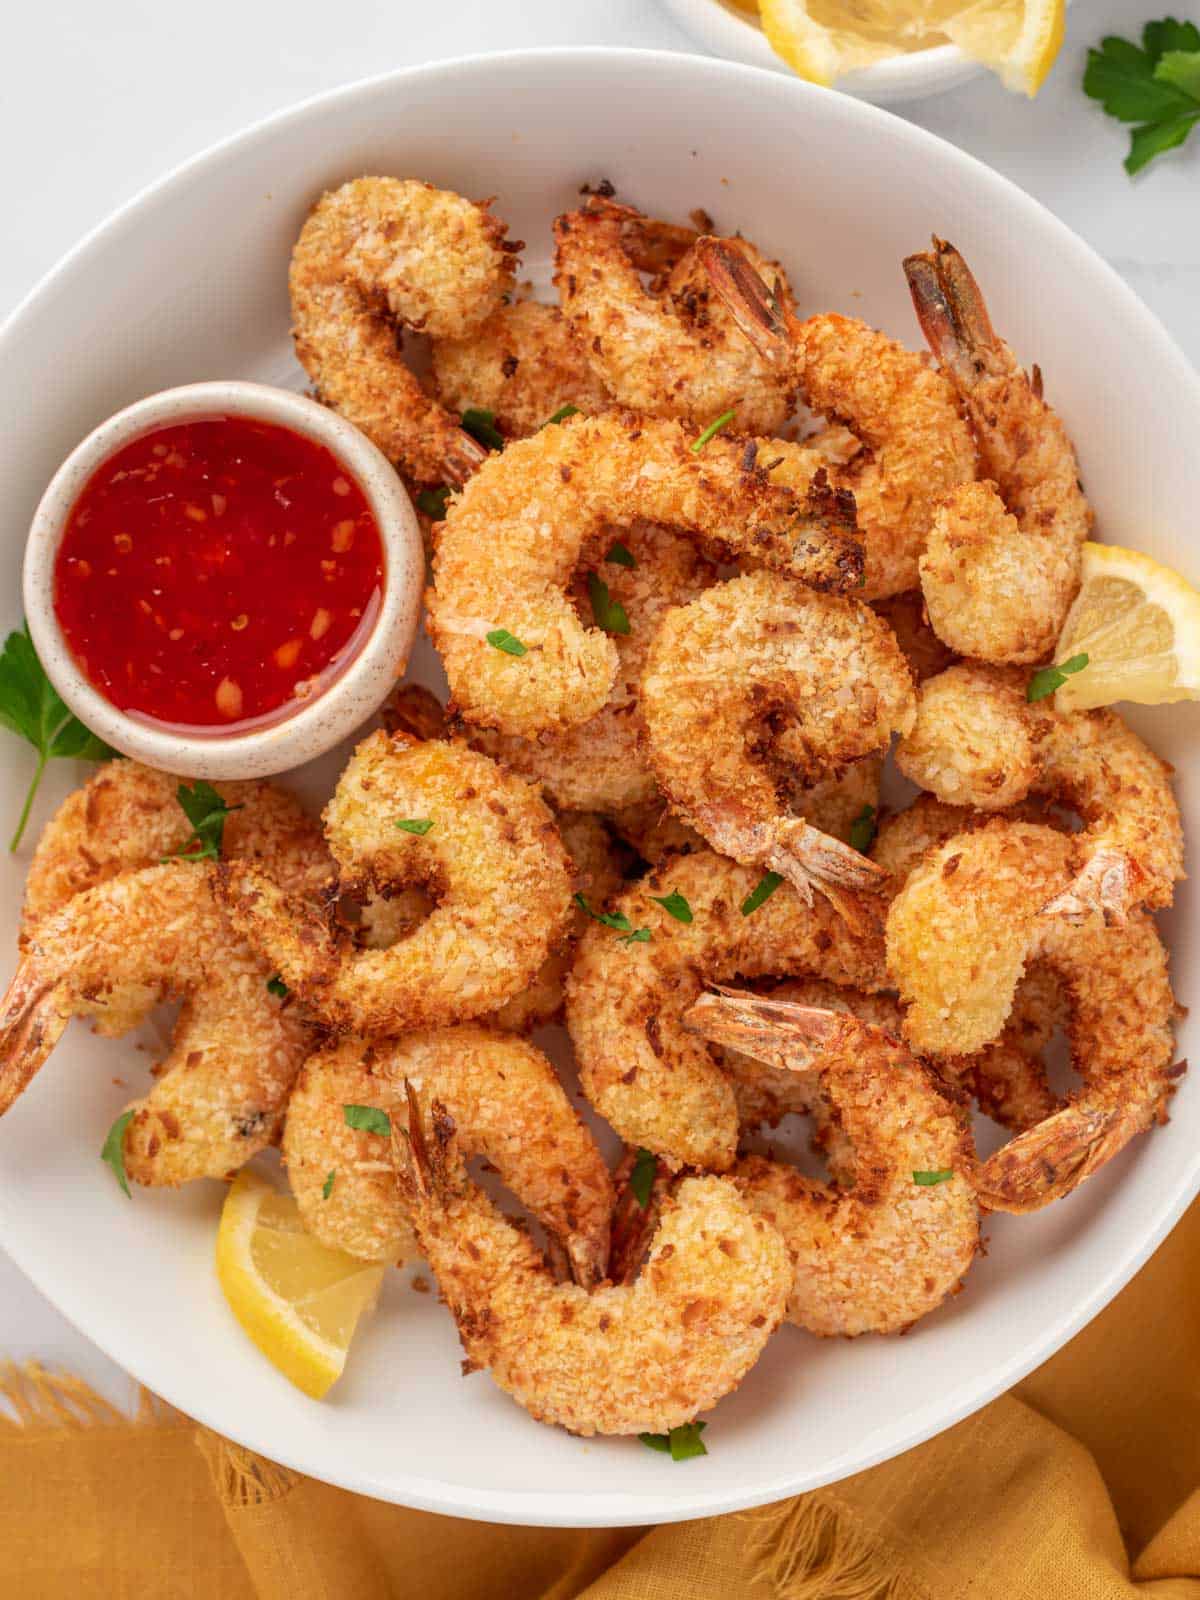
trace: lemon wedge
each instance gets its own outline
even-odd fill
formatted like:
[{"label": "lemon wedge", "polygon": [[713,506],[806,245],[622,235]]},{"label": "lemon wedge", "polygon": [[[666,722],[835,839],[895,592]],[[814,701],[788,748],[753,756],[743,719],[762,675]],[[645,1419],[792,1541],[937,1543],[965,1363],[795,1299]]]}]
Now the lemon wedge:
[{"label": "lemon wedge", "polygon": [[1065,23],[1065,0],[920,0],[806,0],[759,0],[760,20],[770,45],[801,77],[828,86],[842,75],[880,60],[950,41],[998,74],[1008,90],[1035,96],[1060,51]]},{"label": "lemon wedge", "polygon": [[306,1394],[321,1399],[340,1376],[359,1318],[376,1300],[385,1268],[326,1247],[305,1232],[294,1199],[280,1193],[261,1176],[247,1169],[238,1175],[224,1203],[217,1236],[216,1261],[218,1279],[229,1305],[245,1331],[272,1364]]},{"label": "lemon wedge", "polygon": [[1056,664],[1086,653],[1087,666],[1067,678],[1056,692],[1055,703],[1060,710],[1082,710],[1124,701],[1150,705],[1200,698],[1200,594],[1175,571],[1139,551],[1089,542],[1084,545],[1080,591],[1066,619],[1055,653]]}]

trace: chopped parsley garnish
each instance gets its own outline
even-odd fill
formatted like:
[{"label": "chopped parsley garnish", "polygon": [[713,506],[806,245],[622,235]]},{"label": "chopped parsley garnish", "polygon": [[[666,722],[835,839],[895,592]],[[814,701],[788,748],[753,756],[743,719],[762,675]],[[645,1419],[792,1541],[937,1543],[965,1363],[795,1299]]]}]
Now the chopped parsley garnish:
[{"label": "chopped parsley garnish", "polygon": [[707,426],[699,436],[689,447],[692,453],[699,453],[713,437],[732,422],[736,412],[731,409],[723,413]]},{"label": "chopped parsley garnish", "polygon": [[651,938],[651,931],[645,927],[635,930],[628,917],[623,913],[598,913],[590,906],[585,895],[577,891],[573,898],[578,907],[588,916],[599,923],[616,931],[622,936],[619,942],[649,942]]},{"label": "chopped parsley garnish", "polygon": [[481,408],[468,408],[461,413],[461,424],[464,430],[488,449],[499,451],[503,450],[505,442],[503,437],[495,426],[495,412]]},{"label": "chopped parsley garnish", "polygon": [[766,900],[772,895],[784,880],[781,875],[769,870],[743,902],[740,909],[743,916],[749,916],[763,905]]},{"label": "chopped parsley garnish", "polygon": [[414,498],[418,509],[433,521],[444,520],[451,491],[447,485],[432,489],[421,489]]},{"label": "chopped parsley garnish", "polygon": [[336,1168],[328,1173],[322,1187],[323,1200],[328,1200],[333,1190],[336,1178]]},{"label": "chopped parsley garnish", "polygon": [[391,1132],[390,1116],[377,1108],[360,1105],[343,1105],[345,1123],[351,1128],[383,1136],[389,1136]]},{"label": "chopped parsley garnish", "polygon": [[540,426],[544,427],[560,423],[572,416],[580,413],[580,408],[568,402],[561,407]]},{"label": "chopped parsley garnish", "polygon": [[681,1461],[705,1455],[707,1450],[700,1436],[707,1424],[702,1421],[682,1425],[673,1429],[666,1435],[647,1433],[641,1433],[637,1436],[644,1445],[662,1453],[669,1453],[673,1461]]},{"label": "chopped parsley garnish", "polygon": [[629,1187],[640,1209],[645,1210],[648,1204],[657,1170],[657,1159],[653,1153],[644,1148],[639,1147],[629,1180]]},{"label": "chopped parsley garnish", "polygon": [[1041,669],[1033,675],[1028,684],[1026,694],[1028,702],[1036,702],[1048,697],[1064,684],[1068,676],[1078,673],[1088,665],[1089,657],[1087,653],[1081,653],[1060,664]]},{"label": "chopped parsley garnish", "polygon": [[1200,31],[1194,23],[1170,18],[1145,24],[1141,47],[1116,35],[1103,38],[1099,48],[1089,50],[1083,82],[1084,93],[1100,102],[1111,117],[1132,124],[1130,150],[1123,164],[1130,176],[1138,172],[1157,156],[1184,143],[1200,119]]},{"label": "chopped parsley garnish", "polygon": [[486,641],[495,648],[514,657],[524,656],[527,652],[527,646],[505,628],[498,628],[489,632],[486,636]]},{"label": "chopped parsley garnish", "polygon": [[587,580],[588,590],[594,619],[598,625],[610,634],[628,635],[631,631],[628,616],[622,604],[612,598],[607,584],[594,572],[589,572]]},{"label": "chopped parsley garnish", "polygon": [[606,562],[618,565],[628,569],[634,569],[637,565],[636,559],[626,545],[620,541],[615,541],[608,550],[604,558]]},{"label": "chopped parsley garnish", "polygon": [[119,1115],[110,1128],[102,1146],[101,1158],[112,1170],[122,1190],[127,1197],[131,1197],[125,1166],[123,1144],[125,1133],[134,1115],[133,1110],[128,1110]]},{"label": "chopped parsley garnish", "polygon": [[286,998],[289,993],[289,988],[278,973],[268,980],[266,986],[269,993],[281,999]]},{"label": "chopped parsley garnish", "polygon": [[933,1186],[949,1180],[955,1175],[953,1169],[938,1169],[936,1170],[914,1171],[911,1176],[915,1185],[922,1186]]},{"label": "chopped parsley garnish", "polygon": [[401,830],[415,835],[424,836],[434,827],[434,819],[398,819],[395,824]]},{"label": "chopped parsley garnish", "polygon": [[202,778],[190,789],[182,783],[177,787],[176,797],[192,827],[192,834],[179,849],[163,859],[180,859],[194,861],[219,858],[222,850],[224,828],[227,817],[234,811],[242,809],[242,805],[228,806],[213,786]]},{"label": "chopped parsley garnish", "polygon": [[62,757],[101,762],[115,753],[71,713],[51,685],[32,644],[26,623],[20,630],[10,633],[0,654],[0,725],[29,741],[37,753],[37,762],[9,848],[13,852],[20,844],[48,760]]},{"label": "chopped parsley garnish", "polygon": [[652,900],[660,905],[674,918],[683,924],[690,924],[693,920],[693,914],[687,899],[677,891],[673,891],[664,897],[650,896]]},{"label": "chopped parsley garnish", "polygon": [[852,847],[861,853],[866,853],[870,848],[876,834],[876,808],[867,804],[853,821],[850,828],[849,841]]}]

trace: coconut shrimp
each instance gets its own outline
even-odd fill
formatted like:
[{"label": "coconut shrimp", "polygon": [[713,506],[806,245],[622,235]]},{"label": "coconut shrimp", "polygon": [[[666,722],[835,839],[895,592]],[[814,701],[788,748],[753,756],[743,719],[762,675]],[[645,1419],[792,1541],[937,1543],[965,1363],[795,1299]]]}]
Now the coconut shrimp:
[{"label": "coconut shrimp", "polygon": [[320,398],[357,426],[406,474],[419,481],[461,483],[486,458],[487,451],[460,427],[458,419],[429,397],[400,354],[397,331],[407,326],[436,338],[459,339],[472,332],[498,307],[513,284],[518,243],[505,239],[505,227],[484,206],[414,179],[363,176],[321,196],[306,221],[293,251],[289,279],[296,351]]},{"label": "coconut shrimp", "polygon": [[[681,418],[703,427],[729,408],[736,408],[739,432],[775,433],[793,411],[793,379],[745,342],[725,307],[713,294],[699,260],[691,250],[675,264],[658,295],[642,284],[627,242],[650,222],[635,211],[610,201],[593,199],[583,209],[560,216],[555,222],[556,272],[563,313],[597,377],[616,402],[648,416]],[[781,267],[765,259],[747,240],[724,241],[729,251],[774,280],[786,296]]]},{"label": "coconut shrimp", "polygon": [[528,1042],[479,1025],[410,1033],[398,1041],[377,1043],[351,1036],[327,1045],[306,1061],[290,1098],[282,1147],[291,1186],[307,1229],[324,1243],[364,1259],[390,1262],[412,1251],[411,1236],[398,1189],[387,1135],[348,1126],[344,1112],[347,1105],[377,1108],[402,1128],[407,1118],[406,1079],[425,1097],[436,1097],[455,1122],[463,1151],[491,1161],[503,1182],[565,1246],[577,1281],[588,1285],[605,1276],[613,1195],[608,1169],[547,1058]]},{"label": "coconut shrimp", "polygon": [[423,742],[379,730],[361,742],[345,769],[323,817],[342,891],[363,899],[417,883],[429,887],[438,905],[410,935],[384,949],[357,949],[322,917],[246,862],[221,863],[217,885],[235,927],[326,1024],[342,1029],[385,1034],[469,1019],[493,1011],[531,982],[547,954],[564,935],[571,906],[571,868],[551,814],[533,788],[481,754],[439,741]]},{"label": "coconut shrimp", "polygon": [[[184,848],[193,830],[176,796],[182,780],[127,759],[105,763],[81,788],[71,792],[42,832],[26,879],[22,938],[25,942],[37,925],[75,896],[119,874],[154,864]],[[333,870],[318,824],[306,816],[295,798],[266,781],[221,782],[214,786],[229,808],[222,845],[225,856],[257,862],[290,892],[315,895]]]},{"label": "coconut shrimp", "polygon": [[885,1030],[852,1016],[729,991],[703,996],[688,1011],[686,1021],[716,1043],[751,1054],[777,1068],[817,1072],[853,1158],[852,1168],[831,1185],[815,1182],[787,1165],[757,1155],[740,1158],[732,1175],[751,1206],[780,1230],[796,1265],[787,1317],[821,1336],[902,1332],[957,1291],[980,1246],[978,1207],[973,1189],[974,1151],[961,1111],[949,1100],[932,1072]]},{"label": "coconut shrimp", "polygon": [[807,896],[815,886],[844,904],[847,893],[877,891],[882,873],[863,854],[787,811],[778,770],[782,744],[783,766],[803,782],[889,747],[892,732],[908,730],[916,712],[911,674],[891,630],[863,603],[807,590],[765,569],[744,575],[665,615],[653,642],[643,683],[643,701],[650,757],[660,784],[676,810],[718,850],[736,860],[780,873]]},{"label": "coconut shrimp", "polygon": [[[881,931],[875,928],[854,929],[821,897],[809,904],[786,882],[764,896],[761,873],[706,850],[682,857],[668,857],[649,877],[629,886],[610,906],[621,930],[594,922],[583,935],[567,987],[567,1021],[587,1098],[627,1144],[652,1150],[674,1168],[691,1165],[722,1172],[732,1164],[737,1149],[738,1115],[734,1090],[705,1044],[684,1028],[681,1016],[710,980],[811,975],[868,992],[887,987]],[[681,895],[692,921],[679,921],[658,901]]]},{"label": "coconut shrimp", "polygon": [[592,414],[611,404],[605,388],[594,375],[572,329],[559,309],[529,300],[498,307],[477,329],[462,338],[435,340],[432,347],[432,372],[439,400],[454,416],[474,407],[492,411],[497,429],[508,440],[532,435],[567,404]]},{"label": "coconut shrimp", "polygon": [[730,559],[745,555],[822,590],[852,589],[860,576],[860,548],[853,535],[851,505],[821,484],[803,498],[768,484],[743,442],[718,434],[699,451],[682,424],[614,411],[595,418],[576,417],[510,446],[487,463],[448,508],[434,561],[435,586],[427,595],[429,632],[443,659],[456,709],[469,722],[528,737],[586,722],[603,708],[618,672],[618,654],[611,633],[583,624],[566,591],[579,566],[600,561],[621,527],[645,519],[680,529]]},{"label": "coconut shrimp", "polygon": [[[975,479],[976,448],[969,428],[960,413],[957,391],[949,379],[916,354],[858,320],[828,312],[799,321],[738,253],[729,250],[725,241],[704,238],[696,247],[714,286],[753,346],[796,384],[811,409],[849,428],[866,447],[832,477],[837,485],[853,492],[865,554],[864,599],[876,599],[919,586],[918,559],[926,543],[936,507],[954,487]],[[778,460],[780,473],[788,474],[788,451],[772,441],[761,441],[760,457]]]},{"label": "coconut shrimp", "polygon": [[992,811],[1004,809],[1032,794],[1077,811],[1086,826],[1075,842],[1080,860],[1075,879],[1043,907],[1047,915],[1083,917],[1098,909],[1106,918],[1119,921],[1140,905],[1153,909],[1171,904],[1174,883],[1184,877],[1182,827],[1170,780],[1172,772],[1111,709],[1062,714],[1050,699],[1028,703],[1023,673],[979,664],[961,664],[928,681],[920,688],[916,721],[896,750],[897,762],[904,775],[946,801]]},{"label": "coconut shrimp", "polygon": [[1043,400],[1040,370],[1028,378],[1010,348],[994,332],[978,286],[957,249],[935,237],[933,251],[908,257],[904,265],[916,312],[931,349],[961,397],[974,431],[986,482],[954,487],[936,512],[920,565],[921,583],[932,623],[939,636],[960,654],[993,662],[1028,663],[1049,659],[1079,585],[1080,551],[1094,520],[1079,481],[1079,464],[1063,423]]},{"label": "coconut shrimp", "polygon": [[730,1182],[717,1177],[687,1177],[664,1202],[649,1258],[635,1282],[627,1286],[555,1283],[537,1249],[465,1175],[451,1117],[435,1097],[425,1118],[412,1090],[406,1138],[398,1129],[393,1137],[403,1197],[424,1254],[456,1322],[470,1368],[482,1368],[532,1416],[582,1435],[666,1432],[689,1421],[735,1388],[755,1362],[784,1314],[792,1274],[787,1249],[777,1231],[755,1214]]},{"label": "coconut shrimp", "polygon": [[152,1090],[126,1108],[134,1114],[123,1136],[127,1175],[146,1185],[176,1185],[198,1177],[224,1177],[277,1138],[288,1094],[312,1040],[308,1031],[267,987],[272,972],[233,934],[212,892],[212,870],[200,864],[173,862],[115,876],[78,895],[33,930],[0,1011],[0,1114],[8,1110],[54,1049],[72,1015],[92,1018],[99,1033],[117,1036],[143,1020],[157,1003],[174,997],[183,1001],[168,1054],[153,1070],[158,1078]]}]

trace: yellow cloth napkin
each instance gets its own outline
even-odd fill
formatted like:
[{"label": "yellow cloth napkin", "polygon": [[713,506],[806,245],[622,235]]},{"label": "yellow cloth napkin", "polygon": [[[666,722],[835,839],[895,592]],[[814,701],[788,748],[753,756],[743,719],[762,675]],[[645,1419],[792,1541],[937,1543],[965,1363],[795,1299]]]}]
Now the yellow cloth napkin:
[{"label": "yellow cloth napkin", "polygon": [[[764,1510],[652,1530],[535,1530],[460,1522],[364,1500],[292,1474],[201,1430],[151,1400],[134,1422],[121,1417],[77,1380],[32,1368],[0,1370],[0,1389],[14,1415],[0,1424],[0,1596],[29,1600],[379,1600],[411,1595],[431,1600],[764,1600],[1200,1600],[1200,1201],[1139,1276],[1100,1318],[1014,1392],[925,1446],[837,1485]],[[703,1470],[702,1464],[664,1464],[664,1470]]]}]

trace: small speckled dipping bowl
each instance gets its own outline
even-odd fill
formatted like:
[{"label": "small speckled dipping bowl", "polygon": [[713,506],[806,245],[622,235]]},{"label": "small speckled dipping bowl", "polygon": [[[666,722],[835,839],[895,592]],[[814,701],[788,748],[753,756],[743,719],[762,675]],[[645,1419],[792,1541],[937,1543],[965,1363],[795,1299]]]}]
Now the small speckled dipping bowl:
[{"label": "small speckled dipping bowl", "polygon": [[[23,560],[24,609],[35,648],[52,683],[72,713],[114,748],[157,769],[186,776],[226,779],[257,778],[279,773],[321,755],[372,715],[405,669],[416,632],[424,580],[424,555],[420,528],[407,493],[389,462],[362,433],[331,411],[293,392],[243,381],[201,383],[167,390],[138,402],[105,421],[78,445],[59,468],[35,511]],[[73,506],[91,476],[103,462],[137,437],[165,426],[226,416],[246,417],[286,427],[328,448],[362,490],[378,525],[384,556],[384,588],[379,616],[357,650],[331,681],[298,709],[272,723],[231,734],[179,731],[126,714],[99,693],[81,672],[63,636],[54,608],[54,568],[60,542]]]}]

